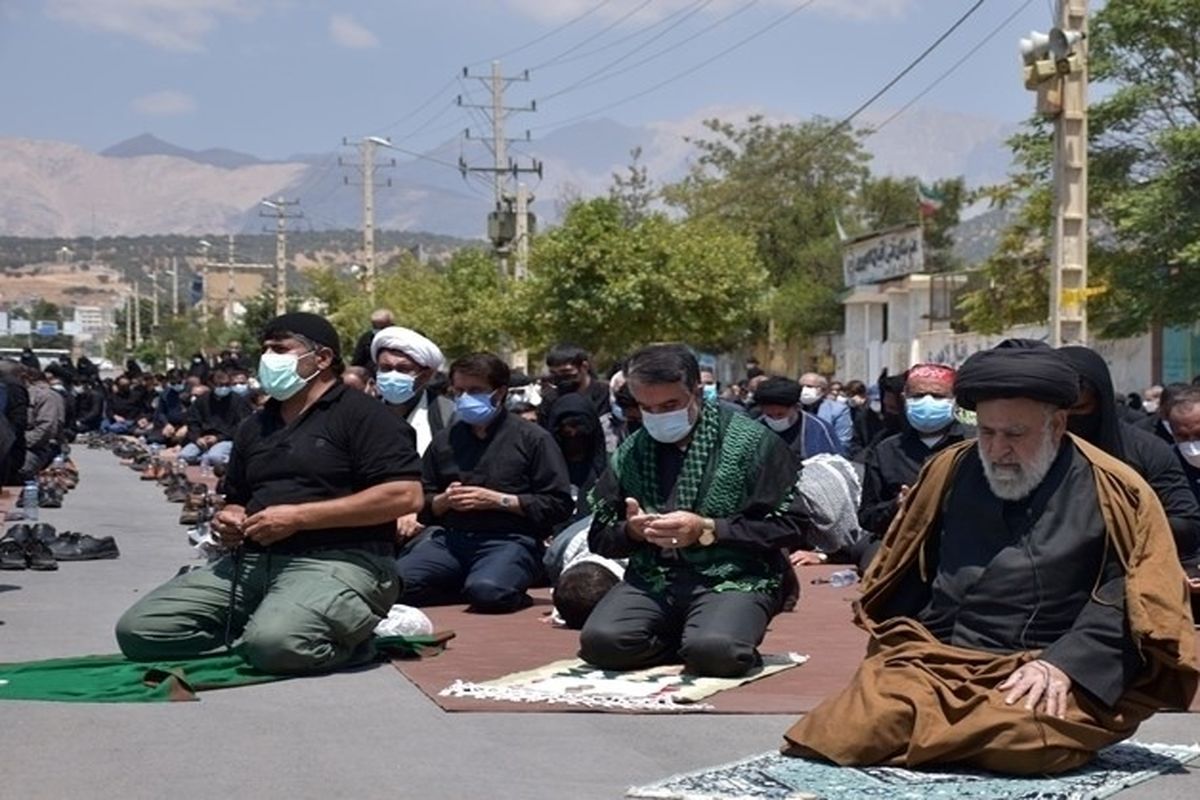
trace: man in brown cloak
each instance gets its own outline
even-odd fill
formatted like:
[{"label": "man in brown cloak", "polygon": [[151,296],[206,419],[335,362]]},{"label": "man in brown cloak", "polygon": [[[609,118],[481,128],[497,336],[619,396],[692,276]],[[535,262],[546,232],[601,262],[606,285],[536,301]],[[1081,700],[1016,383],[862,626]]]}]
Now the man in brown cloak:
[{"label": "man in brown cloak", "polygon": [[849,686],[799,721],[785,734],[787,755],[822,757],[843,765],[914,766],[951,763],[1016,774],[1059,773],[1085,764],[1097,750],[1128,737],[1155,711],[1187,708],[1198,686],[1193,630],[1185,582],[1165,515],[1155,494],[1130,467],[1066,432],[1066,409],[1077,399],[1078,377],[1055,351],[1019,341],[971,356],[958,372],[957,403],[977,412],[979,438],[947,449],[926,464],[864,577],[862,598],[856,603],[856,623],[870,634],[866,657]]}]

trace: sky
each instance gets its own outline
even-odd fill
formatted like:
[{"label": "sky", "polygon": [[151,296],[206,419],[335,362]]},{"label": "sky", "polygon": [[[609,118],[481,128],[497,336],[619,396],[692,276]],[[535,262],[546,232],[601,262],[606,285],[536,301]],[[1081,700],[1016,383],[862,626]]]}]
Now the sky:
[{"label": "sky", "polygon": [[[488,102],[484,83],[461,73],[485,75],[496,58],[507,77],[529,72],[529,81],[512,81],[504,98],[511,107],[537,102],[537,112],[511,114],[510,134],[530,128],[537,137],[575,120],[601,116],[632,125],[687,118],[711,108],[755,108],[789,117],[817,114],[841,118],[881,88],[970,8],[974,0],[437,0],[0,0],[0,136],[67,141],[97,151],[145,131],[187,148],[226,147],[270,159],[334,150],[345,136],[387,135],[409,150],[428,150],[467,127],[482,129],[479,113],[455,104]],[[991,38],[914,105],[1018,123],[1031,114],[1034,98],[1022,88],[1017,41],[1031,29],[1051,27],[1051,0],[985,0],[976,12],[871,108],[887,114],[910,102],[990,34]]]}]

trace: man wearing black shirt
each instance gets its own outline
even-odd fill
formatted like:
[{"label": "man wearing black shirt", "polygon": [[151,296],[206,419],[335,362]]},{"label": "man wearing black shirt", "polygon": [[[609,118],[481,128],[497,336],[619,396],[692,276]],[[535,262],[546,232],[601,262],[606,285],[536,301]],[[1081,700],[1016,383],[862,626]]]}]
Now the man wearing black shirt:
[{"label": "man wearing black shirt", "polygon": [[212,374],[212,391],[193,400],[188,410],[187,425],[189,443],[180,450],[180,457],[190,463],[223,464],[228,462],[233,445],[233,436],[241,422],[253,413],[253,407],[246,397],[234,393],[229,372],[223,369],[217,369]]},{"label": "man wearing black shirt", "polygon": [[328,670],[368,658],[373,630],[399,593],[391,556],[396,518],[422,506],[418,459],[402,423],[367,395],[347,389],[336,376],[342,366],[337,333],[323,317],[297,312],[272,319],[263,332],[259,379],[271,401],[237,430],[227,477],[226,505],[212,525],[232,554],[205,568],[185,573],[150,593],[126,612],[116,627],[122,653],[135,660],[177,659],[213,652],[239,638],[238,650],[252,666],[267,672],[296,674]]},{"label": "man wearing black shirt", "polygon": [[129,373],[124,373],[115,380],[113,392],[108,396],[106,418],[101,424],[100,429],[104,433],[126,434],[133,430],[138,418],[147,415],[150,409],[140,384],[135,387]]},{"label": "man wearing black shirt", "polygon": [[553,386],[553,390],[544,394],[539,410],[539,419],[544,426],[548,425],[549,417],[553,405],[557,398],[567,394],[578,393],[586,397],[593,405],[598,416],[605,422],[611,414],[611,401],[609,384],[592,376],[592,366],[589,352],[575,345],[569,344],[560,344],[553,347],[546,356],[546,363]]},{"label": "man wearing black shirt", "polygon": [[442,526],[395,561],[404,586],[403,602],[414,605],[430,604],[461,594],[474,611],[500,613],[517,610],[530,604],[526,590],[537,576],[541,562],[541,541],[572,514],[573,506],[565,460],[550,433],[504,409],[510,368],[495,355],[483,353],[462,357],[450,366],[450,378],[456,399],[457,422],[436,434],[422,461],[425,502],[419,518],[423,524]]}]

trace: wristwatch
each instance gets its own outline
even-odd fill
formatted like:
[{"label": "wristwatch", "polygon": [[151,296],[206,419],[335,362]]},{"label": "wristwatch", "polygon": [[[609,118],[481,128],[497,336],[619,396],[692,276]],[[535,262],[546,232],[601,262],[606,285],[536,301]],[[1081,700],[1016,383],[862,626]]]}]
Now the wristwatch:
[{"label": "wristwatch", "polygon": [[512,508],[515,504],[515,499],[512,495],[506,494],[502,494],[499,501],[501,508],[506,509],[506,510]]},{"label": "wristwatch", "polygon": [[710,546],[716,542],[716,528],[715,521],[710,518],[702,518],[702,531],[697,541],[702,546],[706,547]]}]

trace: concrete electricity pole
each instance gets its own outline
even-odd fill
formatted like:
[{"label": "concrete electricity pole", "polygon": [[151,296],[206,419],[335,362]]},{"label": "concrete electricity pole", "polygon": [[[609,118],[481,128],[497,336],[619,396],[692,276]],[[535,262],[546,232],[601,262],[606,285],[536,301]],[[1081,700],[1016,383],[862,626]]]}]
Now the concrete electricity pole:
[{"label": "concrete electricity pole", "polygon": [[140,275],[134,278],[134,343],[135,347],[139,346],[142,342],[141,309]]},{"label": "concrete electricity pole", "polygon": [[1088,289],[1088,185],[1087,50],[1086,45],[1088,0],[1059,0],[1057,26],[1046,35],[1035,31],[1020,43],[1025,63],[1025,86],[1038,92],[1038,112],[1055,121],[1054,144],[1054,211],[1050,308],[1050,339],[1054,347],[1072,344],[1086,345],[1088,338],[1087,299],[1095,290]]},{"label": "concrete electricity pole", "polygon": [[[359,143],[360,153],[360,179],[363,190],[363,229],[364,245],[365,289],[373,299],[375,290],[376,263],[375,250],[375,218],[374,203],[375,171],[381,167],[395,167],[396,163],[394,159],[378,165],[375,160],[375,146],[391,147],[391,141],[385,137],[367,136]],[[390,178],[383,184],[389,187],[393,184]],[[344,177],[344,183],[349,186],[351,182],[348,177]],[[339,158],[339,165],[350,166]],[[348,145],[349,141],[344,138],[343,145]]]},{"label": "concrete electricity pole", "polygon": [[172,293],[172,317],[177,318],[179,314],[179,276],[178,261],[177,257],[173,255],[171,259]]},{"label": "concrete electricity pole", "polygon": [[299,204],[298,200],[285,200],[282,196],[273,201],[264,199],[260,204],[273,211],[270,213],[260,212],[260,216],[276,218],[276,257],[275,262],[276,284],[276,315],[286,314],[287,302],[286,247],[286,219],[302,218],[302,214],[298,212],[287,212],[288,208]]},{"label": "concrete electricity pole", "polygon": [[[522,173],[537,174],[541,179],[543,167],[541,162],[534,160],[529,167],[522,167],[507,156],[507,145],[514,140],[506,136],[505,127],[508,116],[513,113],[536,111],[536,101],[527,106],[513,107],[504,105],[504,92],[509,85],[516,81],[527,82],[530,76],[527,70],[519,76],[511,77],[502,76],[499,62],[494,60],[489,76],[470,75],[468,68],[463,68],[463,77],[479,79],[488,89],[491,95],[491,102],[487,105],[466,103],[460,94],[456,103],[461,107],[480,109],[489,115],[490,137],[480,140],[487,141],[494,157],[492,165],[487,167],[472,167],[460,156],[459,167],[464,177],[471,173],[488,173],[492,174],[495,199],[495,211],[489,215],[488,229],[498,260],[501,277],[508,277],[507,260],[510,246],[515,239],[515,213],[511,206],[513,198],[509,188],[509,178],[518,179]],[[473,139],[470,129],[464,132],[468,141]],[[523,141],[530,141],[530,135],[527,130]]]},{"label": "concrete electricity pole", "polygon": [[208,281],[209,253],[213,244],[206,240],[202,240],[198,243],[202,251],[202,261],[199,266],[200,270],[201,284],[201,296],[200,300],[201,308],[201,323],[206,331],[210,317],[210,307],[208,297]]},{"label": "concrete electricity pole", "polygon": [[[518,182],[516,194],[515,211],[514,263],[513,277],[516,281],[526,280],[529,249],[530,222],[528,211],[528,205],[531,199],[526,183]],[[513,352],[512,367],[528,374],[528,349],[521,347]]]},{"label": "concrete electricity pole", "polygon": [[160,326],[159,307],[159,295],[158,276],[159,270],[157,262],[153,266],[151,271],[152,293],[152,315],[151,330],[156,333]]},{"label": "concrete electricity pole", "polygon": [[133,346],[133,330],[132,326],[133,308],[133,295],[131,293],[126,295],[125,302],[125,347],[126,351],[131,351]]}]

